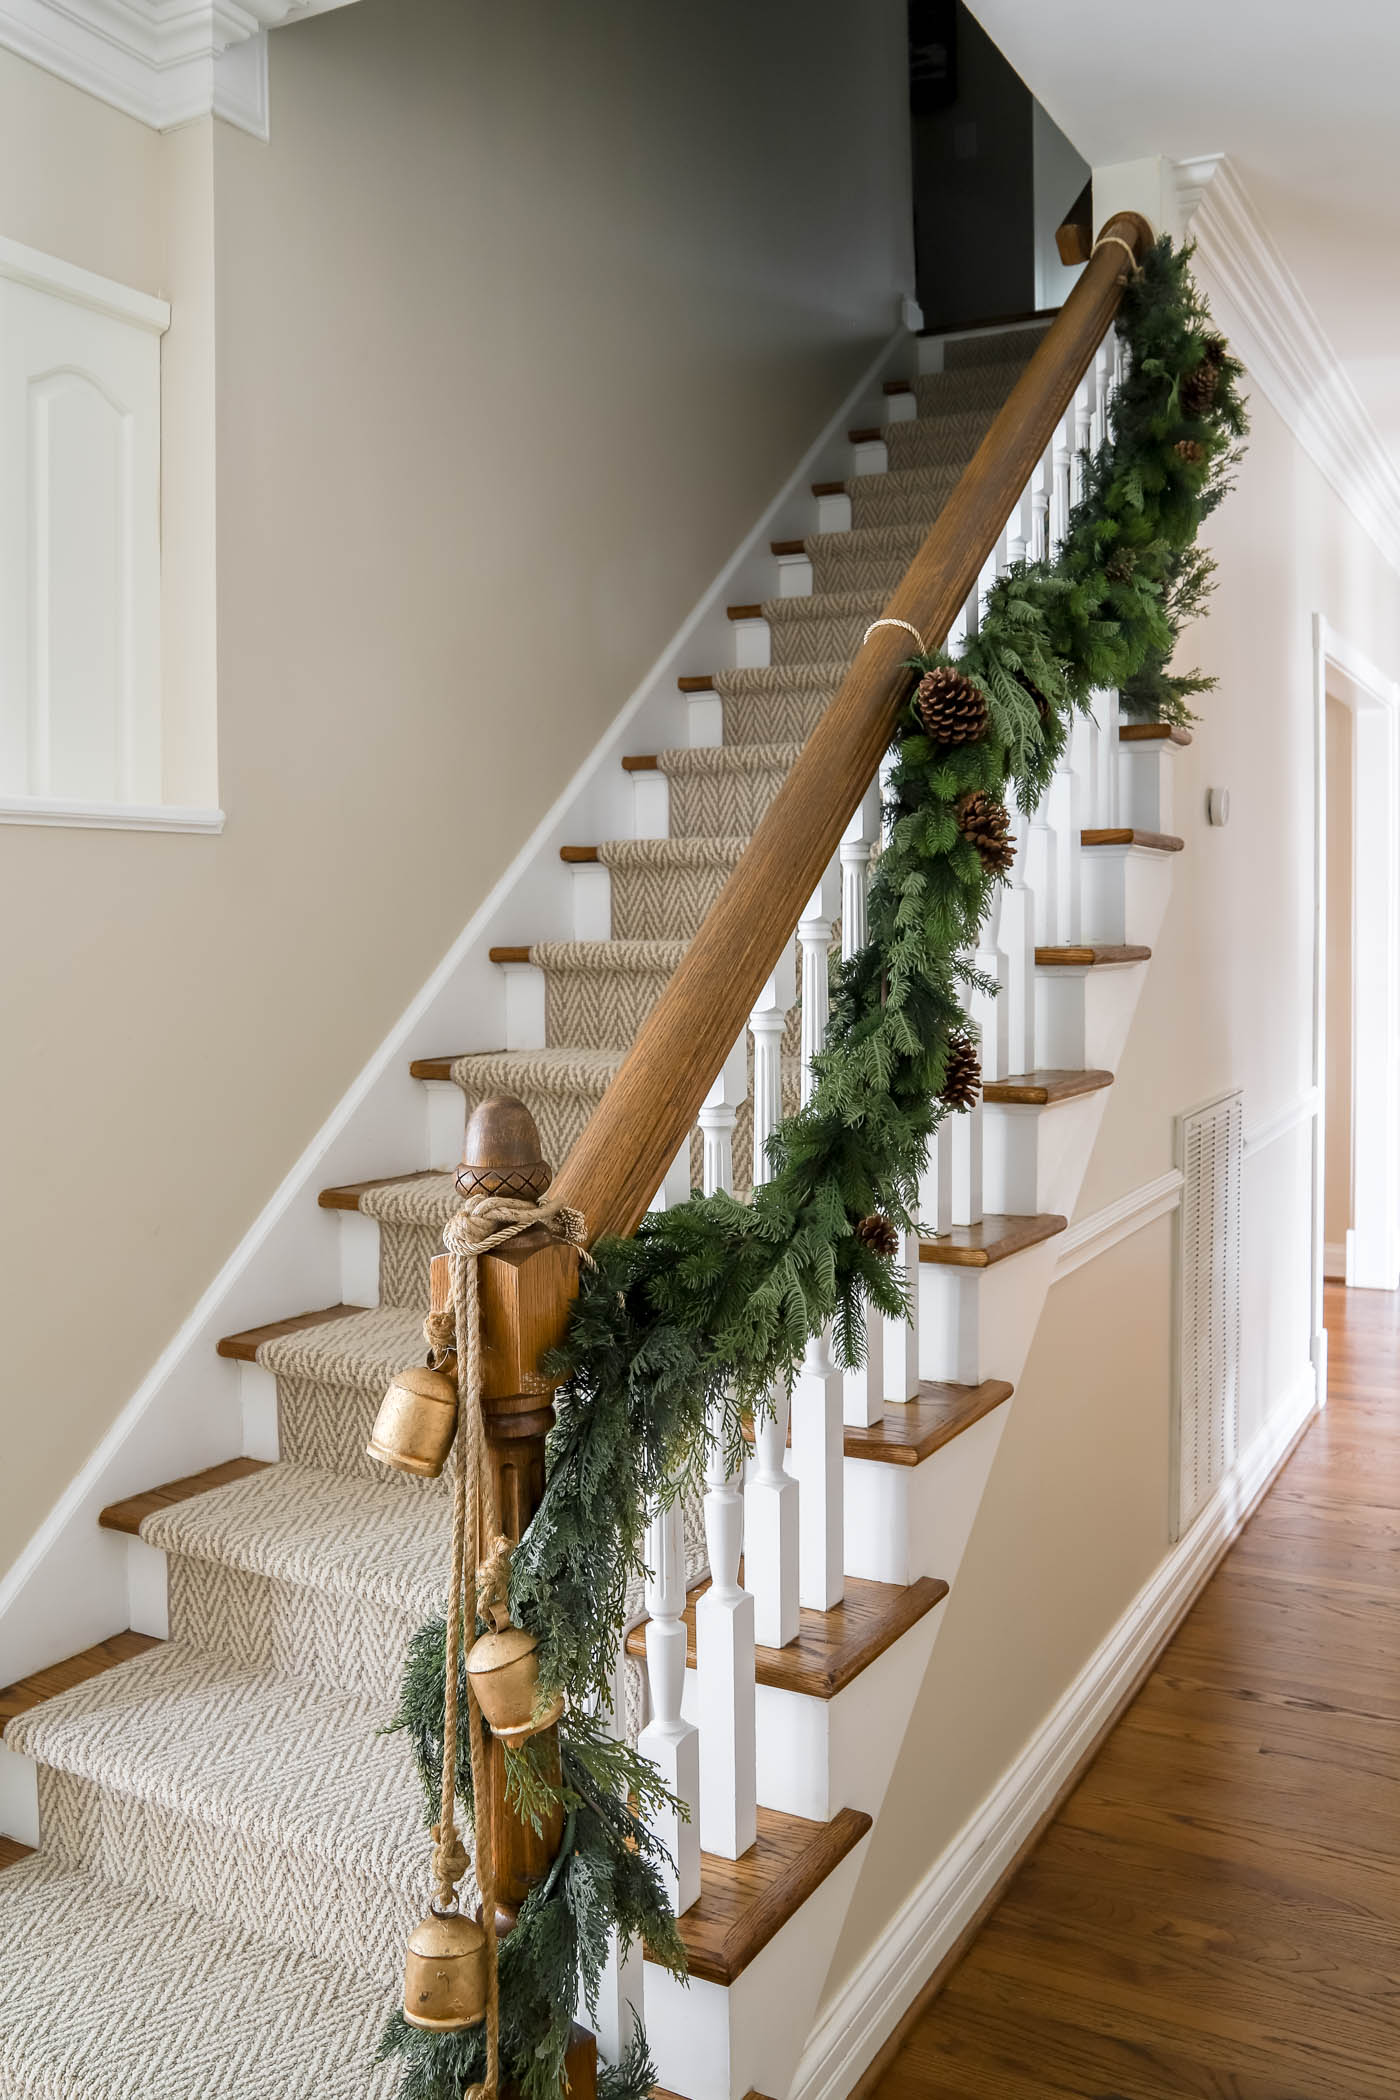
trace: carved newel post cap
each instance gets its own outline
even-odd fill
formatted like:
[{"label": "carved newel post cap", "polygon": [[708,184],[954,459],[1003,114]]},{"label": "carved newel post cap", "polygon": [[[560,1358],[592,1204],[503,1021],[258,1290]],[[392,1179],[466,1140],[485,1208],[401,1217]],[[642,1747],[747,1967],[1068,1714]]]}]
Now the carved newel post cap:
[{"label": "carved newel post cap", "polygon": [[526,1105],[516,1097],[499,1094],[478,1104],[467,1124],[462,1161],[455,1179],[461,1195],[503,1195],[538,1201],[552,1181],[552,1166],[541,1157],[541,1142],[536,1124]]}]

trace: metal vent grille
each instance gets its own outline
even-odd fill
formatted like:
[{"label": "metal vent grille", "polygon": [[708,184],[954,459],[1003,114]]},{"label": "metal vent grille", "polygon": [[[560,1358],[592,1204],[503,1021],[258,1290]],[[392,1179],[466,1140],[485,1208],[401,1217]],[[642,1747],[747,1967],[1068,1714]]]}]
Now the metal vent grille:
[{"label": "metal vent grille", "polygon": [[1177,1238],[1178,1318],[1177,1376],[1173,1428],[1173,1539],[1181,1538],[1209,1499],[1237,1456],[1240,1316],[1240,1229],[1243,1150],[1243,1096],[1236,1090],[1176,1118],[1177,1163],[1184,1177]]}]

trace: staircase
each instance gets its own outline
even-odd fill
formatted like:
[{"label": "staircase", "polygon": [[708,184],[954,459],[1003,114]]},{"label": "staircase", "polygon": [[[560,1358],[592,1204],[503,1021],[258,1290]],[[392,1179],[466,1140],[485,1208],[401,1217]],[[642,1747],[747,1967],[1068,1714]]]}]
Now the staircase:
[{"label": "staircase", "polygon": [[[773,540],[770,596],[728,608],[733,663],[679,678],[687,742],[624,754],[633,834],[561,847],[573,932],[489,950],[502,982],[503,1046],[414,1059],[436,1163],[320,1191],[341,1235],[345,1301],[223,1336],[217,1354],[240,1367],[245,1449],[212,1468],[112,1503],[100,1522],[129,1541],[132,1596],[151,1596],[150,1624],[0,1693],[0,1805],[37,1797],[39,1847],[20,1812],[0,1885],[0,2100],[389,2097],[395,2074],[371,2061],[427,1882],[419,1795],[401,1739],[383,1737],[409,1635],[440,1606],[449,1513],[443,1485],[380,1473],[361,1454],[385,1384],[420,1353],[429,1263],[456,1202],[451,1171],[467,1106],[500,1091],[523,1098],[555,1162],[573,1150],[759,824],[1042,340],[1035,326],[918,343],[918,369],[884,384],[879,420],[850,430],[846,475],[813,484],[804,535]],[[984,1100],[941,1131],[922,1197],[929,1234],[904,1248],[917,1312],[910,1328],[873,1321],[869,1368],[843,1376],[815,1341],[786,1418],[759,1428],[745,1483],[718,1476],[651,1529],[648,1593],[636,1596],[618,1667],[618,1719],[695,1798],[696,1822],[674,1833],[690,1987],[635,1959],[610,1977],[600,2040],[610,2052],[641,2007],[664,2087],[700,2100],[792,2092],[837,1939],[1009,1412],[1126,1035],[1171,878],[1170,777],[1181,733],[1121,724],[1107,695],[1076,736],[974,959],[1001,987],[982,1007]],[[878,789],[865,795],[664,1178],[656,1202],[763,1177],[766,1133],[802,1096],[806,1058],[821,1038],[828,953],[863,938],[865,877],[881,828]],[[1101,432],[1117,354],[1111,334],[1091,353],[984,566],[981,580],[1057,533],[1073,495],[1076,453]],[[976,584],[957,619],[976,620]]]}]

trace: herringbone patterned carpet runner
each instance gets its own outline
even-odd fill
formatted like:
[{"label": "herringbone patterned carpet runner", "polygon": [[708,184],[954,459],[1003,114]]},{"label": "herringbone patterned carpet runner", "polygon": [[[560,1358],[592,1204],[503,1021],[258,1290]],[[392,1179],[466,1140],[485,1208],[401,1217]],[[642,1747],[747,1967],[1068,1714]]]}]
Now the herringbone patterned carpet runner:
[{"label": "herringbone patterned carpet runner", "polygon": [[[420,1798],[403,1739],[383,1736],[409,1634],[440,1607],[447,1562],[448,1486],[380,1472],[363,1449],[388,1378],[421,1355],[429,1262],[457,1200],[444,1169],[378,1185],[360,1203],[381,1229],[380,1307],[265,1343],[259,1361],[277,1380],[282,1462],[255,1476],[146,1518],[142,1538],[169,1556],[170,1642],[40,1706],[11,1725],[6,1744],[40,1765],[42,1849],[0,1876],[0,2100],[388,2100],[394,2075],[371,2065],[376,2035],[397,1990],[404,1941],[429,1894]],[[950,347],[950,370],[918,384],[919,419],[889,429],[891,472],[851,483],[854,530],[810,540],[815,595],[769,601],[773,667],[717,675],[726,732],[720,747],[658,753],[670,793],[671,837],[601,844],[612,887],[613,940],[544,943],[531,951],[546,984],[547,1046],[533,1051],[471,1053],[452,1068],[469,1102],[506,1090],[528,1102],[555,1164],[568,1152],[853,657],[1034,345],[1022,334]],[[685,1511],[691,1579],[704,1571],[703,1526],[697,1497]],[[751,1116],[745,1107],[735,1135],[736,1185],[751,1183]],[[785,1037],[787,1104],[797,1104],[797,1015]],[[640,1725],[642,1686],[635,1668],[625,1688],[630,1733]]]}]

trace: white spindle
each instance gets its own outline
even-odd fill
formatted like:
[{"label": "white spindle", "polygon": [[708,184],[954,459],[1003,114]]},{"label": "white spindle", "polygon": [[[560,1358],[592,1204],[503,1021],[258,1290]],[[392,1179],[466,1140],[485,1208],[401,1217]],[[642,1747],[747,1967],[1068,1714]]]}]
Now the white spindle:
[{"label": "white spindle", "polygon": [[[839,850],[842,873],[842,955],[849,961],[867,940],[866,895],[869,862],[880,834],[882,791],[878,778],[867,792],[850,823]],[[885,1406],[887,1328],[891,1330],[896,1358],[904,1356],[903,1323],[890,1322],[874,1308],[866,1308],[866,1362],[843,1375],[843,1421],[867,1427],[880,1420]]]},{"label": "white spindle", "polygon": [[692,1811],[689,1821],[670,1808],[660,1811],[652,1825],[671,1858],[661,1869],[672,1908],[680,1915],[697,1900],[700,1889],[700,1841],[696,1811],[700,1783],[698,1730],[681,1715],[686,1672],[687,1638],[683,1615],[686,1601],[683,1523],[679,1505],[673,1504],[656,1515],[647,1527],[644,1551],[649,1572],[645,1600],[649,1615],[645,1635],[652,1718],[638,1736],[638,1750],[656,1763],[667,1788]]},{"label": "white spindle", "polygon": [[[799,1542],[798,1603],[820,1610],[831,1609],[843,1595],[844,1518],[843,1423],[845,1378],[831,1358],[829,1328],[809,1339],[792,1395],[791,1469],[798,1485]],[[798,926],[802,958],[802,1049],[801,1098],[805,1106],[815,1086],[810,1061],[824,1041],[829,1008],[829,954],[834,915],[840,895],[840,871],[832,866],[823,877]]]},{"label": "white spindle", "polygon": [[[755,1622],[753,1597],[739,1583],[744,1509],[739,1475],[728,1472],[721,1444],[722,1410],[717,1410],[709,1423],[712,1441],[706,1468],[704,1519],[711,1581],[696,1605],[696,1706],[700,1736],[699,1836],[704,1850],[736,1860],[755,1842],[756,1828]],[[699,1113],[704,1146],[704,1194],[732,1190],[732,1134],[738,1104],[747,1088],[747,1046],[742,1036]]]},{"label": "white spindle", "polygon": [[[609,2063],[621,2062],[633,2038],[635,2027],[644,2017],[644,1958],[642,1945],[635,1941],[623,1952],[616,1929],[609,1930],[608,1949],[599,1981],[595,2030],[600,2054]],[[612,1710],[605,1718],[609,1731],[617,1740],[626,1740],[627,1726],[624,1673],[629,1669],[624,1647],[620,1648],[614,1677]],[[590,2012],[581,1989],[575,2017],[581,2025],[590,2023]]]},{"label": "white spindle", "polygon": [[[778,1385],[769,1393],[770,1411],[755,1422],[755,1446],[745,1490],[745,1574],[755,1604],[755,1639],[763,1646],[785,1646],[798,1632],[799,1526],[797,1481],[785,1470],[789,1399],[785,1386]],[[793,954],[790,944],[749,1017],[753,1048],[754,1186],[772,1178],[765,1145],[781,1116],[781,1043],[786,1017],[795,996]]]}]

